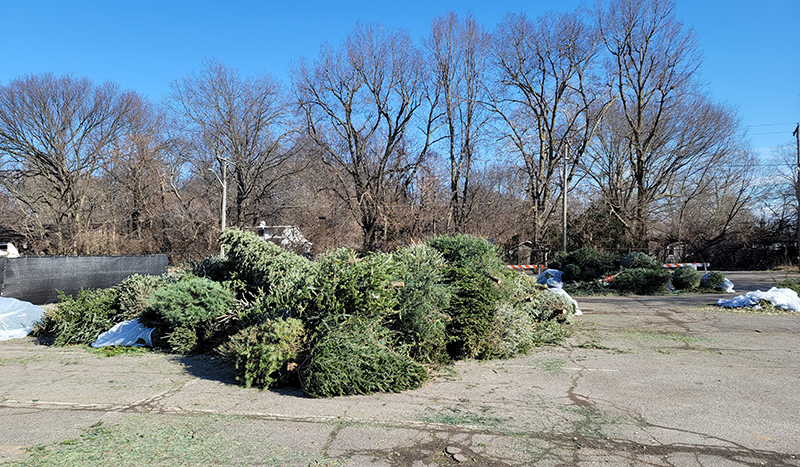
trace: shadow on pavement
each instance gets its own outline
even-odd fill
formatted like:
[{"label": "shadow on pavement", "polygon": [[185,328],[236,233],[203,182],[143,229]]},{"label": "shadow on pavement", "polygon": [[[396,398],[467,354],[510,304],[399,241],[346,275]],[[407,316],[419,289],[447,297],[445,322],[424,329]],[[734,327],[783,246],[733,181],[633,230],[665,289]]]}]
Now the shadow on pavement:
[{"label": "shadow on pavement", "polygon": [[237,383],[233,369],[224,364],[219,358],[207,355],[181,355],[175,357],[175,361],[181,363],[189,374],[198,378],[221,382],[226,384],[237,385]]},{"label": "shadow on pavement", "polygon": [[[203,379],[236,386],[240,386],[236,378],[234,370],[216,357],[208,355],[185,355],[181,356],[175,356],[175,361],[180,363],[190,375]],[[300,386],[298,381],[297,384],[285,387],[269,389],[267,391],[286,396],[293,396],[301,398],[307,398]]]}]

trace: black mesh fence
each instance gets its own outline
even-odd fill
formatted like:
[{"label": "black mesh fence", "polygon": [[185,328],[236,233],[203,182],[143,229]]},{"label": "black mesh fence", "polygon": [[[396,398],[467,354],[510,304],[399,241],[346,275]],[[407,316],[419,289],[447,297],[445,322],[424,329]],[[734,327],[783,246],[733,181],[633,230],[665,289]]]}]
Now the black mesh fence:
[{"label": "black mesh fence", "polygon": [[118,284],[126,278],[134,274],[151,275],[160,275],[167,271],[167,256],[163,254],[158,255],[101,257],[97,256],[71,257],[36,257],[0,258],[0,296],[14,298],[30,302],[38,305],[56,302],[59,290],[69,295],[75,295],[83,288],[107,288]]}]

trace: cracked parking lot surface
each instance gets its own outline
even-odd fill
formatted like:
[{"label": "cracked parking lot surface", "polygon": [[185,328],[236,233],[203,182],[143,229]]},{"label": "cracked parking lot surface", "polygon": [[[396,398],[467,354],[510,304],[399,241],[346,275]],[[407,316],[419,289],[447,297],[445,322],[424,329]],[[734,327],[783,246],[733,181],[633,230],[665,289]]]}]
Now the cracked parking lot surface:
[{"label": "cracked parking lot surface", "polygon": [[153,353],[100,357],[79,348],[57,348],[38,345],[29,340],[0,342],[0,461],[25,459],[25,447],[75,438],[98,421],[121,430],[154,430],[175,426],[200,438],[216,440],[213,448],[227,455],[216,462],[240,465],[383,465],[387,466],[486,465],[586,466],[595,465],[709,466],[736,465],[800,466],[800,413],[797,409],[800,374],[800,316],[732,312],[707,308],[720,296],[682,295],[665,297],[598,297],[578,299],[584,315],[576,320],[576,331],[565,346],[537,348],[530,355],[510,360],[458,362],[418,390],[401,393],[319,399],[304,398],[297,390],[262,391],[237,387],[224,367],[210,357],[179,357]]}]

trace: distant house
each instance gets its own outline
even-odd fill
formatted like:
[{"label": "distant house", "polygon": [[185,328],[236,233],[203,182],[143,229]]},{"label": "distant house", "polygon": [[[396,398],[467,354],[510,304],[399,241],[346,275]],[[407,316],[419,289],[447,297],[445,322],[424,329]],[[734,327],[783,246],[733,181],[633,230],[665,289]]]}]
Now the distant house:
[{"label": "distant house", "polygon": [[520,264],[524,265],[529,264],[546,264],[550,261],[551,251],[549,248],[536,248],[533,243],[529,241],[524,241],[506,252],[506,259],[512,264]]},{"label": "distant house", "polygon": [[688,245],[682,242],[675,242],[667,245],[664,252],[664,262],[669,263],[678,263],[685,262],[686,258],[687,258],[689,249]]},{"label": "distant house", "polygon": [[26,250],[28,247],[28,243],[26,237],[15,230],[11,228],[0,226],[0,257],[19,257],[19,250]]},{"label": "distant house", "polygon": [[255,229],[257,236],[263,239],[274,243],[286,249],[295,251],[307,256],[311,255],[313,244],[304,237],[298,227],[286,225],[274,226],[267,226],[265,222],[261,222]]},{"label": "distant house", "polygon": [[0,257],[16,258],[20,256],[18,251],[15,246],[11,243],[0,243]]}]

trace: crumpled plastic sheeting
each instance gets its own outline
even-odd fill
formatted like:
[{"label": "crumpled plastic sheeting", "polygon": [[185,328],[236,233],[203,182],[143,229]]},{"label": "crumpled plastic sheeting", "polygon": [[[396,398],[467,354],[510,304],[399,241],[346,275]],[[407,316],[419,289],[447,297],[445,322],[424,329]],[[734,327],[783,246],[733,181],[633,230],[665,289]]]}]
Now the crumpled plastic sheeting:
[{"label": "crumpled plastic sheeting", "polygon": [[31,331],[35,322],[39,320],[44,312],[44,309],[31,303],[7,297],[0,297],[0,341],[15,339],[27,336]]},{"label": "crumpled plastic sheeting", "polygon": [[577,301],[571,297],[568,293],[561,288],[550,288],[545,292],[560,295],[564,297],[574,304],[575,308],[575,315],[582,315],[582,312],[579,308]]},{"label": "crumpled plastic sheeting", "polygon": [[[717,284],[716,289],[725,293],[733,293],[735,292],[734,288],[734,284],[729,279],[725,278],[721,283]],[[707,286],[707,280],[710,273],[707,273],[702,276],[701,281],[701,285]]]},{"label": "crumpled plastic sheeting", "polygon": [[728,300],[719,299],[716,305],[727,308],[748,307],[760,308],[759,304],[761,300],[769,301],[773,305],[782,309],[796,312],[800,312],[800,299],[794,290],[786,288],[778,288],[774,287],[765,292],[758,290],[753,292],[749,292],[745,295],[740,295]]},{"label": "crumpled plastic sheeting", "polygon": [[539,284],[548,286],[550,288],[557,288],[561,289],[563,286],[562,273],[563,272],[555,269],[546,269],[537,276],[537,283]]},{"label": "crumpled plastic sheeting", "polygon": [[97,348],[108,346],[145,346],[152,347],[152,340],[151,335],[155,328],[148,328],[142,325],[138,319],[120,322],[109,330],[99,335],[96,341],[91,344],[92,347]]}]

